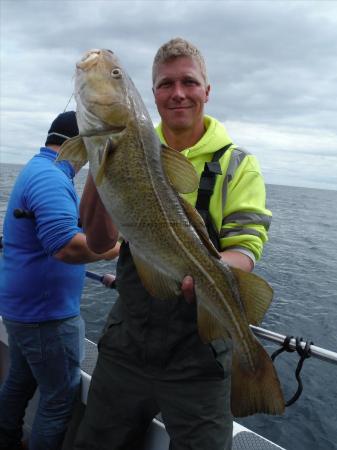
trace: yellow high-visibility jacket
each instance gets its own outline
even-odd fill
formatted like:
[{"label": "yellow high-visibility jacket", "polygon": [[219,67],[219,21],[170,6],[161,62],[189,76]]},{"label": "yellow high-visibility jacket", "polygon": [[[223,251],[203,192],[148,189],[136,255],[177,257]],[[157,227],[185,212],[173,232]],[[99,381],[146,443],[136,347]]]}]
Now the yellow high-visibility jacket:
[{"label": "yellow high-visibility jacket", "polygon": [[[268,239],[267,233],[271,220],[272,213],[266,208],[266,195],[264,181],[256,157],[233,145],[224,153],[219,162],[222,170],[222,174],[217,175],[213,193],[210,200],[209,211],[214,225],[219,234],[220,250],[234,249],[250,256],[253,261],[258,260],[262,253],[263,245]],[[205,116],[204,120],[206,131],[200,141],[192,147],[185,149],[181,152],[190,160],[200,177],[206,163],[211,161],[214,153],[232,142],[224,126],[217,120],[209,116]],[[182,195],[190,203],[195,207],[198,191]],[[162,143],[166,144],[162,131],[161,123],[156,129]]]}]

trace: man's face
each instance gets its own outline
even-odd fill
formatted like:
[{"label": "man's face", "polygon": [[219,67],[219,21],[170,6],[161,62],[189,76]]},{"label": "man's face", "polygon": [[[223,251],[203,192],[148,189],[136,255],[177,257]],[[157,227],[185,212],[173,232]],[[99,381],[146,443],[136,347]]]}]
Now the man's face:
[{"label": "man's face", "polygon": [[153,89],[156,105],[164,126],[168,127],[171,131],[176,132],[187,130],[193,130],[203,122],[203,115],[204,105],[208,100],[210,85],[206,86],[205,81],[203,77],[198,63],[189,57],[177,57],[169,61],[159,65],[154,83]]}]

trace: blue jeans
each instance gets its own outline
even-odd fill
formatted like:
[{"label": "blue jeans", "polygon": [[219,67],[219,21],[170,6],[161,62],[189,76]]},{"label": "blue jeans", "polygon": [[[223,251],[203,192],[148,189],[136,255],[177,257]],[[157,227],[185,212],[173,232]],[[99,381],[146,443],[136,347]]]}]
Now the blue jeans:
[{"label": "blue jeans", "polygon": [[15,448],[22,436],[22,425],[26,407],[28,402],[38,386],[40,393],[40,398],[29,442],[29,450],[58,450],[61,446],[65,431],[71,416],[73,405],[79,392],[81,376],[80,371],[80,363],[83,359],[84,353],[84,323],[82,317],[78,316],[68,319],[38,323],[24,323],[4,320],[8,335],[10,363],[9,373],[0,391],[0,450]]}]

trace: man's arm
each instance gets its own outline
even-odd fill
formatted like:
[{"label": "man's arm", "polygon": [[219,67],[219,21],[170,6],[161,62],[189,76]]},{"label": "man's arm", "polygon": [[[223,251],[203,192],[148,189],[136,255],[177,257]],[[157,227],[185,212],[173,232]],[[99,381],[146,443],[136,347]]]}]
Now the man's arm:
[{"label": "man's arm", "polygon": [[[258,225],[259,231],[249,230],[236,233],[234,238],[226,238],[225,229],[220,234],[221,241],[223,246],[232,246],[243,247],[243,249],[234,250],[230,249],[221,251],[220,253],[222,261],[231,267],[237,268],[250,273],[254,268],[255,261],[251,258],[259,257],[262,251],[263,244],[267,237],[267,231],[263,225]],[[234,189],[233,196],[231,190],[228,191],[228,196],[227,203],[233,207],[234,201],[238,203],[237,210],[240,211],[246,207],[249,212],[248,219],[252,211],[256,212],[256,217],[259,218],[259,214],[263,217],[270,213],[265,207],[265,192],[264,183],[257,163],[254,158],[250,163],[245,175],[242,174],[238,177],[241,182],[240,185],[240,195],[238,195],[238,188]],[[195,301],[194,282],[192,277],[187,276],[183,279],[182,286],[182,292],[184,297],[187,302],[191,303]],[[249,228],[246,223],[247,219],[243,212],[242,216],[244,221],[241,227],[244,229]],[[250,167],[254,162],[256,166]],[[253,257],[248,257],[249,253]],[[251,227],[256,228],[255,224]],[[234,180],[238,185],[240,183]],[[248,231],[248,235],[244,234]],[[232,229],[227,230],[232,232]]]},{"label": "man's arm", "polygon": [[222,251],[226,251],[241,253],[251,258],[254,264],[261,256],[264,244],[268,239],[268,231],[271,220],[271,213],[266,207],[266,194],[265,185],[257,159],[252,155],[246,155],[237,168],[232,179],[228,184],[225,208],[223,212],[222,222],[220,232],[220,246]]},{"label": "man's arm", "polygon": [[[118,231],[107,212],[102,202],[98,193],[91,174],[89,171],[80,204],[80,215],[83,228],[85,231],[88,247],[95,253],[103,253],[115,246],[118,238]],[[118,248],[119,250],[119,244],[117,244]]]},{"label": "man's arm", "polygon": [[105,259],[105,260],[109,260],[113,259],[118,256],[119,252],[119,248],[120,244],[118,243],[112,248],[106,252],[98,254],[94,252],[88,247],[87,242],[86,235],[82,233],[77,233],[67,244],[56,253],[54,255],[55,258],[63,262],[73,264],[83,264],[97,261]]},{"label": "man's arm", "polygon": [[242,270],[247,272],[251,272],[254,268],[254,263],[252,259],[250,257],[243,253],[237,251],[231,250],[227,250],[220,252],[222,262],[223,261],[231,267],[238,268]]}]

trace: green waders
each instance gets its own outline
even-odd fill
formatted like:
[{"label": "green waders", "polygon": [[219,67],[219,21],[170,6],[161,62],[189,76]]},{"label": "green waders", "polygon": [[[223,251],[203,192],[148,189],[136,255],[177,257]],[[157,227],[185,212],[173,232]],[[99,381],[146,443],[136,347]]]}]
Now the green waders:
[{"label": "green waders", "polygon": [[74,450],[141,450],[145,434],[154,416],[160,411],[171,441],[170,450],[230,450],[232,439],[232,419],[230,404],[231,341],[218,340],[206,345],[199,338],[196,322],[196,304],[188,304],[182,297],[172,302],[164,302],[149,296],[142,286],[132,260],[127,243],[123,243],[117,267],[118,289],[120,296],[110,314],[102,337],[99,343],[99,357],[92,378],[85,415],[78,431]]}]

